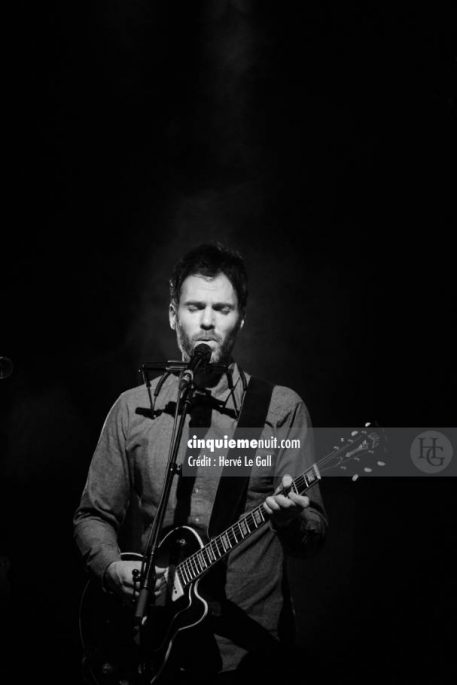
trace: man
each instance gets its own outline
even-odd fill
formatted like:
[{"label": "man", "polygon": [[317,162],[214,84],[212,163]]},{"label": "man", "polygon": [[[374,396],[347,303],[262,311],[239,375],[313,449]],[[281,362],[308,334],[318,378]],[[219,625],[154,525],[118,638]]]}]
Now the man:
[{"label": "man", "polygon": [[[287,437],[300,437],[300,449],[277,449],[270,468],[254,465],[243,481],[246,485],[241,507],[235,518],[260,506],[267,522],[231,552],[215,587],[217,601],[210,604],[212,611],[207,624],[215,635],[217,658],[198,657],[187,669],[218,670],[224,673],[241,673],[261,655],[271,657],[283,637],[290,634],[292,612],[285,574],[285,552],[303,557],[316,550],[325,535],[326,519],[317,484],[306,497],[290,489],[292,479],[310,468],[314,462],[309,417],[302,400],[289,388],[276,386],[270,388],[260,429],[262,436],[276,430]],[[149,394],[145,385],[123,393],[109,412],[93,457],[80,505],[75,515],[75,539],[88,567],[106,588],[126,599],[133,597],[135,572],[140,570],[140,562],[120,559],[119,536],[129,508],[137,507],[135,531],[141,538],[140,549],[144,551],[163,485],[179,381],[175,375],[168,375],[156,397],[157,379],[153,381]],[[247,297],[247,277],[243,261],[238,254],[219,245],[201,245],[190,252],[176,265],[170,282],[171,296],[169,319],[184,361],[189,361],[196,346],[203,343],[211,348],[211,364],[195,374],[196,395],[185,426],[177,463],[185,464],[187,440],[197,426],[204,426],[215,436],[233,436],[251,386],[250,379],[233,360],[232,353],[237,336],[245,321]],[[203,538],[207,537],[214,505],[224,478],[221,464],[220,469],[202,466],[174,480],[164,519],[164,530],[183,524],[192,526]],[[166,575],[165,569],[157,569],[155,595],[159,593]],[[271,672],[271,663],[264,660],[264,672]],[[143,410],[153,396],[150,412]],[[223,371],[223,364],[228,365],[228,374]],[[197,682],[204,676],[196,674]]]}]

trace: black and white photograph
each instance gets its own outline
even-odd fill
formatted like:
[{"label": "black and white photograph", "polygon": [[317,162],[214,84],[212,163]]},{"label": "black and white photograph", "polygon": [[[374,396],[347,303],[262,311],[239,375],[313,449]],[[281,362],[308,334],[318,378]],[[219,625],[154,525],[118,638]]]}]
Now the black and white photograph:
[{"label": "black and white photograph", "polygon": [[0,611],[2,627],[0,673],[10,685],[214,685],[330,682],[345,685],[446,685],[456,682],[455,626],[457,586],[456,258],[457,58],[454,3],[307,2],[262,0],[25,2],[9,9],[5,29],[8,58],[5,71],[5,209],[1,241],[0,418]]}]

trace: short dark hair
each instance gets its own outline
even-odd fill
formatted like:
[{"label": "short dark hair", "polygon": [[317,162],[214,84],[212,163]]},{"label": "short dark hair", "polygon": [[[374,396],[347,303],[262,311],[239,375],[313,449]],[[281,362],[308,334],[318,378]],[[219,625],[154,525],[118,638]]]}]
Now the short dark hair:
[{"label": "short dark hair", "polygon": [[171,278],[169,282],[170,288],[170,296],[173,303],[178,304],[183,281],[189,276],[199,274],[208,277],[214,277],[221,273],[225,274],[232,284],[237,294],[239,309],[243,313],[246,308],[248,292],[247,281],[247,273],[244,261],[240,254],[235,250],[228,248],[218,242],[213,244],[203,244],[196,247],[183,256],[176,264],[173,269]]}]

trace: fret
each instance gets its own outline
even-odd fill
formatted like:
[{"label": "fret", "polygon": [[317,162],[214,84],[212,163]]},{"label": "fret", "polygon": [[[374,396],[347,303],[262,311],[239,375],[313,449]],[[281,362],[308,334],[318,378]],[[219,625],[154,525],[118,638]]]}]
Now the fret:
[{"label": "fret", "polygon": [[303,476],[300,476],[300,477],[295,480],[297,481],[293,481],[296,483],[298,494],[302,494],[301,493],[304,489],[305,481]]},{"label": "fret", "polygon": [[205,548],[207,551],[207,555],[209,559],[209,562],[212,563],[217,560],[216,559],[212,548],[212,544],[210,542]]},{"label": "fret", "polygon": [[178,569],[181,568],[183,568],[182,569],[181,573],[185,583],[187,584],[190,580],[189,576],[188,578],[188,573],[185,564],[185,562],[183,562],[183,563],[179,565]]},{"label": "fret", "polygon": [[194,575],[194,571],[192,567],[192,564],[189,562],[187,565],[187,570],[189,577],[190,581],[194,580],[195,576]]},{"label": "fret", "polygon": [[264,519],[260,508],[258,508],[253,511],[254,521],[254,522],[257,528],[258,527],[264,522]]},{"label": "fret", "polygon": [[231,546],[226,532],[221,535],[221,540],[224,547],[224,552],[230,550]]},{"label": "fret", "polygon": [[199,571],[193,554],[190,558],[189,556],[189,561],[191,573],[194,579],[199,575]]},{"label": "fret", "polygon": [[238,542],[238,540],[236,534],[236,523],[232,528],[233,535],[235,539],[235,544],[239,543]]},{"label": "fret", "polygon": [[[218,552],[220,557],[223,556],[223,555],[225,551],[222,545],[221,537],[219,536],[216,537],[215,540]],[[220,545],[222,546],[222,550],[221,552]]]},{"label": "fret", "polygon": [[296,483],[295,481],[292,481],[291,488],[296,494],[299,494],[299,492],[297,488]]},{"label": "fret", "polygon": [[204,569],[203,561],[199,552],[195,554],[195,559],[196,563],[199,573],[203,571]]},{"label": "fret", "polygon": [[187,558],[188,570],[191,580],[194,580],[196,575],[196,571],[192,556],[191,556]]},{"label": "fret", "polygon": [[195,559],[199,574],[204,570],[204,567],[203,560],[199,551],[198,551],[194,553]]},{"label": "fret", "polygon": [[195,558],[195,554],[190,557],[190,566],[193,577],[195,578],[198,576],[199,572],[198,566]]},{"label": "fret", "polygon": [[218,549],[216,541],[211,541],[210,546],[215,560],[217,561],[220,557],[219,549]]},{"label": "fret", "polygon": [[182,562],[181,562],[180,566],[182,567],[183,571],[183,575],[185,578],[186,582],[190,582],[191,580],[191,576],[189,570],[187,559]]},{"label": "fret", "polygon": [[316,482],[320,477],[319,471],[316,465],[312,465],[314,466],[305,474],[304,475],[306,486],[308,488]]},{"label": "fret", "polygon": [[239,525],[241,533],[243,540],[248,534],[249,530],[247,527],[247,525],[245,519],[242,519],[239,523]]}]

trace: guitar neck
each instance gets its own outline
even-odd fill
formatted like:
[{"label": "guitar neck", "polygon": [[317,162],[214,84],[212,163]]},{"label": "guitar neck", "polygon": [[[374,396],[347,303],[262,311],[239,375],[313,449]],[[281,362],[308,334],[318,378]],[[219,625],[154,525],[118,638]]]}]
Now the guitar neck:
[{"label": "guitar neck", "polygon": [[[220,534],[211,539],[204,547],[191,555],[177,565],[176,570],[179,575],[181,583],[184,587],[195,581],[226,556],[236,547],[251,536],[255,531],[264,526],[269,517],[262,503],[253,510],[246,514]],[[321,477],[317,465],[313,464],[309,469],[293,481],[290,488],[298,494],[302,494],[309,490]]]}]

